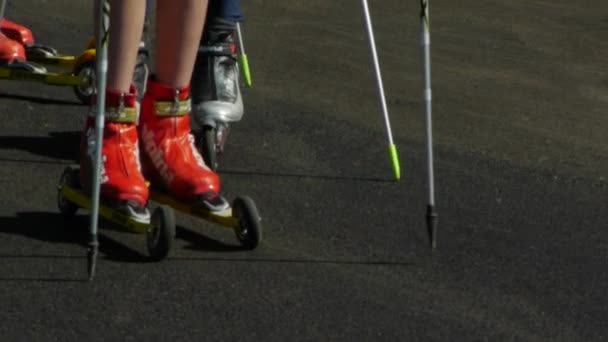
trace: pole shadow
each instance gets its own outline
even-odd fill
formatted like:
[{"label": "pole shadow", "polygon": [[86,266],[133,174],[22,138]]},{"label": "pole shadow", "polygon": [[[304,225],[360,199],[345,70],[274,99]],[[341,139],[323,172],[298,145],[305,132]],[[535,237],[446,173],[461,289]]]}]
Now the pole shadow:
[{"label": "pole shadow", "polygon": [[[63,132],[51,132],[46,136],[0,136],[0,149],[15,149],[29,152],[29,153],[50,158],[67,161],[71,163],[79,164],[79,155],[80,141],[82,132],[78,131],[67,131]],[[270,177],[304,179],[314,179],[326,181],[345,181],[383,183],[397,183],[398,181],[392,178],[343,175],[279,172],[274,171],[238,169],[224,169],[221,165],[217,173],[221,174],[240,176]],[[5,158],[0,160],[11,162],[36,163],[59,163],[48,161],[37,161],[25,159],[9,158]]]},{"label": "pole shadow", "polygon": [[242,176],[273,177],[284,178],[307,179],[314,179],[328,181],[370,182],[375,183],[398,183],[396,179],[376,177],[354,176],[323,175],[323,174],[278,172],[254,170],[248,171],[249,170],[222,169],[221,164],[218,171],[219,175],[224,174],[238,176]]}]

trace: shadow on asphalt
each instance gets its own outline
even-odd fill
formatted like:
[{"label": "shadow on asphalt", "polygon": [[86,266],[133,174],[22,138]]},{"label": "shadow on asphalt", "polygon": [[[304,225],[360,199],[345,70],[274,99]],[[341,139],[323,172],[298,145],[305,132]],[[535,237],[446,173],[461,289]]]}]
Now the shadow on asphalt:
[{"label": "shadow on asphalt", "polygon": [[394,179],[374,177],[364,177],[350,176],[346,175],[344,176],[298,173],[284,173],[261,171],[231,170],[222,170],[220,165],[219,174],[225,174],[241,176],[275,177],[286,178],[311,179],[325,180],[332,181],[348,181],[365,182],[388,183],[395,183],[399,181]]},{"label": "shadow on asphalt", "polygon": [[[74,244],[83,247],[83,255],[56,255],[45,253],[25,255],[4,253],[0,254],[0,259],[35,259],[39,258],[48,259],[82,259],[84,264],[86,257],[85,252],[88,240],[88,216],[81,215],[66,221],[61,214],[44,212],[19,212],[16,217],[0,217],[0,234],[12,234],[50,243]],[[325,264],[375,266],[413,266],[417,263],[394,260],[369,260],[284,258],[260,258],[218,257],[203,256],[199,257],[169,257],[168,261],[172,262],[187,261],[207,261],[253,263],[283,263],[306,264]],[[100,245],[100,258],[116,262],[145,263],[150,262],[147,256],[120,242],[103,234],[102,230],[119,230],[105,222],[101,222],[98,237]],[[198,233],[178,226],[176,232],[176,238],[192,243],[192,245],[185,248],[210,252],[234,252],[243,251],[242,246],[226,244]],[[4,278],[0,277],[0,281],[17,281],[21,280],[34,281],[82,281],[73,279],[30,279]]]},{"label": "shadow on asphalt", "polygon": [[0,92],[0,99],[5,99],[20,100],[35,103],[47,105],[58,105],[79,106],[83,106],[85,105],[78,101],[73,101],[54,99],[38,97],[25,95],[12,94]]},{"label": "shadow on asphalt", "polygon": [[[15,149],[29,152],[29,153],[50,158],[72,162],[77,164],[79,159],[79,148],[81,132],[77,131],[67,131],[65,132],[50,132],[48,136],[0,136],[0,149]],[[219,173],[222,174],[240,176],[276,177],[283,178],[314,179],[330,181],[347,181],[368,182],[387,183],[398,182],[392,178],[369,177],[364,177],[344,175],[332,175],[297,173],[276,172],[260,170],[223,170],[220,165]],[[10,158],[0,158],[0,161],[22,163],[66,164],[65,162],[57,161]]]},{"label": "shadow on asphalt", "polygon": [[[78,215],[71,219],[65,219],[61,213],[37,212],[18,212],[15,217],[0,217],[0,234],[8,234],[19,235],[45,242],[81,245],[85,250],[88,244],[89,234],[87,228],[89,224],[89,215]],[[101,257],[105,259],[120,262],[141,263],[150,262],[149,257],[102,233],[105,231],[133,235],[113,223],[101,220],[99,224],[98,241],[99,239]],[[178,226],[176,230],[176,238],[186,241],[192,244],[188,249],[213,252],[243,251],[242,247],[238,245],[230,245]],[[60,259],[81,258],[77,256],[41,255],[16,255],[0,254],[0,258],[55,258]],[[141,234],[141,240],[145,245],[145,236]]]},{"label": "shadow on asphalt", "polygon": [[[0,282],[35,282],[58,283],[78,283],[83,282],[81,283],[89,282],[88,276],[84,276],[81,278],[33,278],[35,277],[29,278],[24,277],[20,278],[4,278],[0,277]],[[83,262],[84,264],[84,259]]]},{"label": "shadow on asphalt", "polygon": [[[89,234],[87,229],[88,225],[88,216],[80,215],[68,220],[64,219],[63,215],[59,213],[39,212],[18,212],[15,217],[0,217],[0,234],[7,234],[20,235],[29,238],[45,242],[52,243],[73,244],[82,246],[83,250],[87,247]],[[146,256],[127,246],[103,234],[102,230],[111,230],[116,228],[109,227],[106,229],[105,221],[100,224],[100,231],[98,235],[98,239],[100,244],[100,252],[105,255],[105,259],[121,262],[147,262],[148,260]],[[0,257],[23,258],[35,258],[39,257],[58,258],[79,258],[74,256],[30,255],[0,255]]]},{"label": "shadow on asphalt", "polygon": [[86,231],[77,229],[77,225],[85,222],[78,217],[71,221],[65,221],[60,213],[36,212],[18,212],[15,217],[0,217],[0,233],[18,235],[24,236],[33,239],[51,243],[65,243],[78,244],[84,246],[86,245]]},{"label": "shadow on asphalt", "polygon": [[[67,160],[75,162],[79,160],[79,149],[81,132],[77,131],[69,131],[67,132],[50,132],[48,136],[0,136],[0,149],[14,149],[26,151],[30,153],[56,159]],[[29,162],[26,160],[1,160],[7,161],[20,162],[18,161]]]},{"label": "shadow on asphalt", "polygon": [[217,252],[232,252],[243,251],[242,247],[238,245],[234,245],[226,244],[222,242],[203,235],[191,230],[183,228],[178,226],[176,229],[176,238],[189,242],[191,245],[185,247],[186,249],[198,251]]},{"label": "shadow on asphalt", "polygon": [[236,258],[206,257],[169,257],[168,261],[204,261],[227,262],[252,263],[263,263],[302,264],[335,265],[369,266],[394,266],[398,267],[409,266],[415,266],[420,264],[420,262],[399,261],[381,260],[346,260],[316,259],[294,258],[258,258],[254,257],[250,258]]}]

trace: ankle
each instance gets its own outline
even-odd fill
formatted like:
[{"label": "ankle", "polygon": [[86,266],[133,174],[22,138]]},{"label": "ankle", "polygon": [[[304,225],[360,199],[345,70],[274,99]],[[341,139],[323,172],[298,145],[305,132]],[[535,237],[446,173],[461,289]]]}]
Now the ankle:
[{"label": "ankle", "polygon": [[[118,90],[107,88],[105,94],[106,97],[104,114],[107,122],[128,123],[136,123],[138,119],[139,111],[136,95],[137,92],[135,86],[131,85],[129,92],[123,92]],[[89,116],[94,117],[96,114],[96,105],[97,99],[94,99],[94,105],[89,113]]]}]

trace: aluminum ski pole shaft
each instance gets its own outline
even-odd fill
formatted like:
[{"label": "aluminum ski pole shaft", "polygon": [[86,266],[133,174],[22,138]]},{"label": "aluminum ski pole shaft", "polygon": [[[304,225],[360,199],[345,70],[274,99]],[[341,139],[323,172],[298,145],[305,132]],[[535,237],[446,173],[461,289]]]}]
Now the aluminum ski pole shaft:
[{"label": "aluminum ski pole shaft", "polygon": [[236,22],[236,27],[239,44],[240,56],[240,62],[244,77],[246,86],[252,87],[252,81],[250,71],[247,54],[246,53],[240,26],[240,23]]},{"label": "aluminum ski pole shaft", "polygon": [[102,147],[103,130],[105,123],[105,94],[107,70],[107,45],[109,25],[109,3],[105,0],[97,0],[96,2],[99,18],[96,22],[96,59],[97,97],[95,123],[95,148],[92,197],[90,223],[90,238],[89,247],[87,255],[89,280],[93,280],[95,274],[97,257],[99,248],[98,236],[98,225],[100,194],[101,179]]},{"label": "aluminum ski pole shaft", "polygon": [[375,41],[368,4],[367,0],[362,0],[362,4],[365,18],[367,31],[372,55],[376,78],[378,91],[382,108],[386,128],[388,137],[390,162],[391,161],[395,178],[398,180],[400,179],[400,168],[397,149],[394,143],[391,128],[382,79],[377,53]]},{"label": "aluminum ski pole shaft", "polygon": [[438,216],[435,207],[435,194],[434,171],[433,145],[432,124],[432,102],[431,79],[431,68],[430,47],[431,43],[430,34],[429,7],[429,0],[421,0],[421,40],[424,71],[424,96],[426,125],[427,147],[428,171],[428,181],[429,185],[428,190],[428,197],[429,202],[427,208],[426,218],[427,224],[427,230],[429,237],[431,249],[436,249],[437,221]]}]

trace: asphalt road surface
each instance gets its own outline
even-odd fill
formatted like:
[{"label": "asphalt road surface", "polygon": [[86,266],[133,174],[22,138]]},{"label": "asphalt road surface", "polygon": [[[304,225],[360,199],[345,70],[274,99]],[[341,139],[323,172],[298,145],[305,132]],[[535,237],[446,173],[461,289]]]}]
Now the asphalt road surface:
[{"label": "asphalt road surface", "polygon": [[[431,3],[432,56],[437,196],[439,218],[438,249],[430,253],[425,226],[427,183],[419,33],[419,4],[415,1],[382,0],[370,3],[393,129],[402,167],[402,181],[393,181],[360,2],[356,1],[244,1],[246,20],[242,27],[252,70],[253,88],[243,89],[246,112],[242,121],[235,123],[219,168],[227,199],[245,193],[254,199],[264,220],[264,242],[256,251],[242,251],[232,232],[179,214],[175,246],[167,261],[148,262],[144,237],[117,231],[102,222],[100,231],[101,253],[96,280],[86,281],[87,212],[66,225],[56,207],[56,185],[63,168],[77,158],[79,135],[87,108],[78,103],[70,88],[0,80],[0,335],[4,341],[190,340],[195,341],[596,341],[608,340],[608,207],[608,67],[608,4],[604,1],[508,1],[436,0]],[[50,45],[67,54],[80,54],[91,32],[90,2],[71,0],[23,0],[10,2],[7,17],[31,27],[39,43]]]}]

